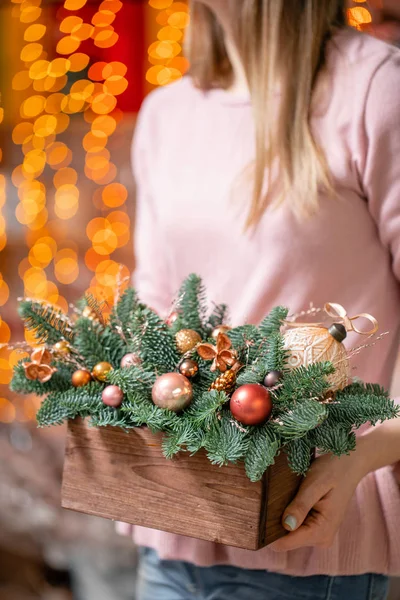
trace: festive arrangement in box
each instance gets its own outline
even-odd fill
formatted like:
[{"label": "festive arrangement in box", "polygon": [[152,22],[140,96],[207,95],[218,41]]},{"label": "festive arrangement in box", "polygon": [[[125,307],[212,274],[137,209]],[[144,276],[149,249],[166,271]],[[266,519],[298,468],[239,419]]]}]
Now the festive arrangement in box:
[{"label": "festive arrangement in box", "polygon": [[228,326],[227,306],[218,305],[207,315],[205,290],[199,277],[191,274],[183,283],[169,318],[165,321],[153,310],[140,302],[134,289],[117,290],[114,307],[104,307],[91,297],[85,297],[68,316],[54,307],[29,299],[21,301],[20,313],[27,328],[34,331],[39,346],[16,366],[11,386],[14,391],[45,396],[37,415],[39,426],[55,425],[77,417],[89,417],[93,427],[113,426],[125,429],[146,426],[153,432],[164,432],[163,451],[167,459],[182,451],[194,453],[204,448],[211,463],[218,465],[243,461],[250,481],[259,481],[280,452],[286,452],[291,470],[304,475],[309,467],[313,449],[340,455],[354,450],[356,442],[354,430],[367,422],[374,423],[398,416],[398,410],[386,391],[378,385],[350,381],[349,357],[369,344],[347,351],[342,343],[350,329],[373,336],[378,326],[372,316],[363,314],[373,325],[369,332],[360,332],[339,304],[326,304],[325,310],[334,322],[327,328],[317,323],[302,324],[289,320],[287,308],[275,307],[259,325]]}]

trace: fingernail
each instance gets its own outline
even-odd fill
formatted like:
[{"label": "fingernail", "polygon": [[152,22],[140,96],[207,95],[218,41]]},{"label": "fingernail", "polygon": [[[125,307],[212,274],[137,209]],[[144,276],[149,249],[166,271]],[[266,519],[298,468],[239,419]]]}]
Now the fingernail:
[{"label": "fingernail", "polygon": [[297,525],[297,519],[293,516],[288,514],[284,520],[284,524],[292,531],[296,529]]}]

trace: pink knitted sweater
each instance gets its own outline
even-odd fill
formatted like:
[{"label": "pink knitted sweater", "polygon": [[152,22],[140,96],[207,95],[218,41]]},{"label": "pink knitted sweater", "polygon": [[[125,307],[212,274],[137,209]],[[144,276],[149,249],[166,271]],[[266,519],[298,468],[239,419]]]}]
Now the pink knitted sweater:
[{"label": "pink knitted sweater", "polygon": [[[286,205],[266,212],[255,234],[242,232],[251,187],[237,177],[254,156],[254,132],[250,102],[218,89],[205,94],[194,87],[190,78],[149,95],[140,114],[133,155],[135,176],[138,184],[138,221],[136,235],[137,268],[135,283],[143,300],[165,315],[183,278],[194,271],[203,277],[211,300],[229,304],[233,325],[259,321],[274,305],[285,304],[294,312],[330,301],[342,303],[350,314],[367,311],[377,318],[382,332],[390,329],[390,334],[376,346],[361,353],[354,362],[358,377],[389,386],[398,349],[400,318],[400,51],[367,36],[346,28],[329,43],[326,69],[319,79],[312,116],[313,131],[326,154],[339,198],[330,199],[321,194],[318,215],[298,223]],[[400,493],[389,466],[362,479],[331,549],[307,548],[280,555],[267,548],[252,552],[137,527],[133,533],[137,544],[154,547],[162,558],[186,560],[203,566],[221,563],[298,575],[381,573],[400,574]],[[350,336],[349,345],[354,346],[358,338]]]}]

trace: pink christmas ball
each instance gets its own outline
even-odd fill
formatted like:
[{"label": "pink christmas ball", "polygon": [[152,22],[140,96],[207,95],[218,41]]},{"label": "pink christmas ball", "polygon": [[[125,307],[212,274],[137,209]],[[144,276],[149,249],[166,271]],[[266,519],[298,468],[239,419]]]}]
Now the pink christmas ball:
[{"label": "pink christmas ball", "polygon": [[152,391],[152,397],[154,404],[161,408],[168,409],[175,412],[179,412],[187,407],[192,402],[193,392],[190,381],[184,376],[179,373],[171,372],[158,377],[153,386]]},{"label": "pink christmas ball", "polygon": [[124,368],[132,366],[138,366],[141,364],[141,360],[139,356],[135,353],[129,353],[125,355],[124,355],[122,359],[120,364],[121,368]]},{"label": "pink christmas ball", "polygon": [[121,389],[117,386],[113,385],[109,385],[103,390],[102,395],[102,400],[105,405],[116,408],[120,406],[122,402],[123,398],[123,393]]}]

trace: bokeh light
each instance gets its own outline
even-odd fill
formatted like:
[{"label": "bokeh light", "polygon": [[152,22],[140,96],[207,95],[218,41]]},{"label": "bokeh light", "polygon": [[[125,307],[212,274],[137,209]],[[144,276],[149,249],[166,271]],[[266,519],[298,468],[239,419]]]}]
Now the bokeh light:
[{"label": "bokeh light", "polygon": [[188,61],[182,55],[182,40],[186,29],[190,21],[187,4],[182,2],[175,2],[167,0],[149,0],[149,5],[159,11],[156,18],[156,22],[161,26],[157,34],[157,40],[151,44],[148,50],[148,59],[152,66],[147,70],[146,77],[147,81],[155,86],[164,86],[178,80],[185,74],[189,67]]}]

